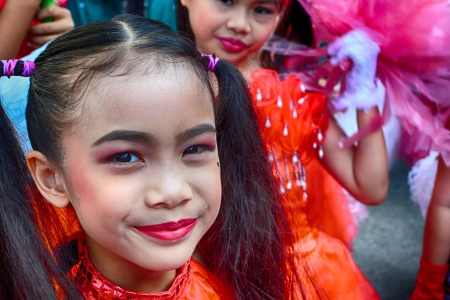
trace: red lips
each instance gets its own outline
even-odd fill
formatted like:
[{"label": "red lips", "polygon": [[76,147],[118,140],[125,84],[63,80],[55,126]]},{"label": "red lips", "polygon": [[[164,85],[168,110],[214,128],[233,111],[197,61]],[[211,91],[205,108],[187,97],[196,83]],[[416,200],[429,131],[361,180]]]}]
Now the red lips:
[{"label": "red lips", "polygon": [[237,53],[242,51],[249,47],[247,44],[239,39],[223,37],[218,37],[218,39],[222,45],[225,50],[232,53]]},{"label": "red lips", "polygon": [[177,222],[169,222],[155,225],[143,226],[134,226],[138,231],[148,236],[158,239],[166,241],[172,241],[180,239],[184,237],[192,231],[195,227],[196,223],[196,219],[184,219]]}]

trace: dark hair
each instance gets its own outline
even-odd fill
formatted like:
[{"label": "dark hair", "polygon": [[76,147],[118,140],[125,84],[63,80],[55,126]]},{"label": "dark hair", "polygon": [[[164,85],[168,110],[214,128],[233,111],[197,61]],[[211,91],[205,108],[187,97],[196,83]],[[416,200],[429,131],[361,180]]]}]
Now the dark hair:
[{"label": "dark hair", "polygon": [[[313,48],[315,45],[311,18],[298,0],[290,0],[282,17],[274,33],[274,35],[295,43],[302,44]],[[280,71],[285,61],[286,57],[282,55],[273,55],[267,51],[263,51],[261,54],[261,63],[263,67]]]},{"label": "dark hair", "polygon": [[43,217],[52,207],[40,195],[36,188],[25,163],[24,154],[17,139],[15,132],[2,106],[0,106],[0,166],[0,299],[60,299],[60,293],[64,293],[67,299],[80,299],[74,284],[69,281],[64,272],[55,261],[56,254],[52,249],[53,242],[51,238],[56,227],[58,220],[55,213],[47,217]]},{"label": "dark hair", "polygon": [[[270,167],[265,154],[247,85],[240,72],[231,63],[220,59],[214,70],[219,88],[216,113],[216,125],[222,176],[222,205],[217,221],[200,243],[198,250],[207,267],[232,290],[238,299],[284,299],[289,257],[283,241],[290,231],[273,181]],[[158,22],[132,15],[120,15],[108,21],[87,24],[63,35],[52,42],[36,60],[36,68],[31,78],[28,103],[26,112],[28,131],[33,148],[41,152],[57,167],[61,167],[65,155],[61,143],[62,137],[78,119],[77,112],[81,99],[89,84],[93,84],[93,76],[120,76],[135,71],[146,59],[151,62],[147,68],[161,68],[171,63],[179,63],[192,69],[209,90],[213,102],[214,96],[209,76],[205,69],[209,62],[207,57],[202,58],[193,41],[183,37]]]}]

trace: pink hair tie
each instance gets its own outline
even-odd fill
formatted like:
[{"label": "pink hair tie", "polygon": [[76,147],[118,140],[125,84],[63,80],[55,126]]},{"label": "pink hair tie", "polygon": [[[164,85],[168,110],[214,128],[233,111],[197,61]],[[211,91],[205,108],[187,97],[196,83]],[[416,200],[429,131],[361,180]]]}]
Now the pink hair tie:
[{"label": "pink hair tie", "polygon": [[201,54],[202,57],[206,57],[205,56],[209,58],[209,62],[207,67],[206,68],[207,72],[208,71],[214,72],[215,67],[219,60],[220,59],[214,56],[216,55],[206,54]]},{"label": "pink hair tie", "polygon": [[6,76],[11,77],[9,76],[14,76],[14,73],[15,67],[18,61],[16,60],[2,60],[3,64],[3,75]]},{"label": "pink hair tie", "polygon": [[22,62],[24,62],[23,69],[23,71],[22,76],[26,77],[30,77],[34,70],[35,66],[35,65],[34,61],[27,60]]},{"label": "pink hair tie", "polygon": [[30,77],[34,70],[35,66],[35,65],[34,61],[26,60],[27,61],[13,60],[2,60],[3,66],[3,76],[11,77],[9,76],[15,76],[15,69],[17,65],[18,62],[23,62],[23,70],[21,74],[16,76],[19,76]]}]

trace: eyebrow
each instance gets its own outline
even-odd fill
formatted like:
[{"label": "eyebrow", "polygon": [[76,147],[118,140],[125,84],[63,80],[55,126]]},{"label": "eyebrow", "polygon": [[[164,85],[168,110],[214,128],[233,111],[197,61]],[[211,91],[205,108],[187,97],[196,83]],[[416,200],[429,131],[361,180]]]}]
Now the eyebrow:
[{"label": "eyebrow", "polygon": [[176,141],[177,143],[181,143],[185,141],[205,133],[216,133],[216,130],[214,126],[208,123],[203,123],[198,125],[197,125],[181,133],[176,136]]},{"label": "eyebrow", "polygon": [[[138,142],[147,144],[151,144],[155,139],[152,135],[146,132],[139,131],[119,130],[115,130],[106,134],[94,142],[92,145],[94,147],[107,142],[120,140],[125,141]],[[175,138],[177,143],[181,143],[187,140],[195,137],[205,133],[217,133],[213,125],[206,123],[202,123],[186,130],[184,132],[177,134]]]}]

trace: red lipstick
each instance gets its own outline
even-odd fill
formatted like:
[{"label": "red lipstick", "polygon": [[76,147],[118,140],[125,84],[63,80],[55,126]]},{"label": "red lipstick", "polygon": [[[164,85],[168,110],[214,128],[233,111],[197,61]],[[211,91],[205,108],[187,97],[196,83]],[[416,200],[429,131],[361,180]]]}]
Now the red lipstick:
[{"label": "red lipstick", "polygon": [[160,224],[145,226],[134,226],[138,231],[146,235],[160,240],[169,241],[174,241],[183,238],[193,230],[196,224],[196,219],[185,219],[175,222],[169,222]]},{"label": "red lipstick", "polygon": [[249,47],[247,44],[239,39],[223,37],[218,37],[218,39],[222,45],[225,50],[232,53],[236,53],[240,52]]}]

